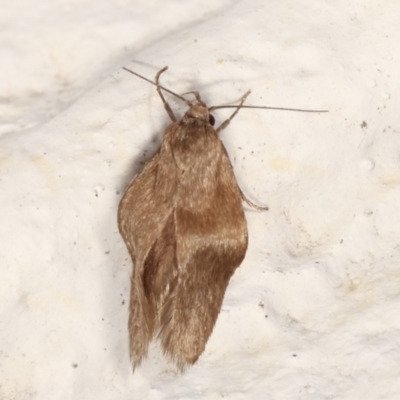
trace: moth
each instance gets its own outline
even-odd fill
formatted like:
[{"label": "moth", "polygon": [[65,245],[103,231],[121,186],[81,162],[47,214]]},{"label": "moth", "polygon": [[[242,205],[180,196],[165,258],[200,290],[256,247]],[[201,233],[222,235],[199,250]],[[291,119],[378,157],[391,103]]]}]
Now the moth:
[{"label": "moth", "polygon": [[[118,226],[133,262],[134,268],[131,278],[131,286],[129,310],[129,348],[133,369],[137,367],[147,355],[150,341],[157,338],[165,355],[181,369],[196,362],[204,350],[217,319],[229,280],[245,256],[248,243],[248,231],[242,201],[259,210],[267,210],[267,207],[259,207],[247,199],[238,185],[226,150],[218,135],[239,111],[250,91],[243,95],[231,116],[217,128],[213,128],[214,120],[211,111],[224,106],[209,107],[202,101],[198,92],[191,92],[196,100],[190,101],[161,86],[159,82],[160,76],[168,67],[158,71],[154,82],[128,69],[123,68],[155,85],[158,93],[172,122],[165,130],[160,147],[129,185],[119,204],[118,213]],[[165,99],[162,91],[170,93],[184,101],[188,108],[182,119],[178,119]]]}]

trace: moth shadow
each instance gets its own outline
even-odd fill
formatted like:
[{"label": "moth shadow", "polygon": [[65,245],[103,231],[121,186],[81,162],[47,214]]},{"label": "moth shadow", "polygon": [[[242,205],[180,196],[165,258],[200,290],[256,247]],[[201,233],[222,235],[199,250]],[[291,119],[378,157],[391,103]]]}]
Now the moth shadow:
[{"label": "moth shadow", "polygon": [[126,173],[124,176],[120,177],[120,181],[118,186],[121,197],[127,188],[130,183],[143,169],[146,164],[154,155],[160,147],[162,142],[162,136],[158,133],[154,133],[148,141],[137,151],[136,156],[134,154],[132,157],[132,161],[131,161]]}]

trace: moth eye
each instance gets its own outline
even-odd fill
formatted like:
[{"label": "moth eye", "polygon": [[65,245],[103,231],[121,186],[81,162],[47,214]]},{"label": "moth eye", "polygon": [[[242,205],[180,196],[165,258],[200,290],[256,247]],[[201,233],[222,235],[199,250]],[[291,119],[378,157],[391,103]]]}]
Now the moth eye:
[{"label": "moth eye", "polygon": [[209,114],[209,124],[212,126],[214,126],[215,122],[215,119],[213,115],[211,114]]}]

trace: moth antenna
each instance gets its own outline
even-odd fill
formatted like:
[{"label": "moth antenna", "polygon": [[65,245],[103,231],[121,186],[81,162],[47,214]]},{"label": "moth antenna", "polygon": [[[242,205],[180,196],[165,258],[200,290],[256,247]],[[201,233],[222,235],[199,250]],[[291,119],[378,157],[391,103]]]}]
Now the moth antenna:
[{"label": "moth antenna", "polygon": [[[239,108],[267,109],[269,110],[288,111],[300,112],[321,113],[325,113],[330,111],[328,110],[315,110],[305,109],[289,108],[281,107],[263,106],[243,105]],[[140,78],[171,94],[183,101],[190,107],[191,103],[188,100],[157,83],[156,83],[145,77],[125,67],[121,67],[125,70],[130,73],[139,77]],[[227,105],[225,106],[213,106],[208,108],[209,112],[216,109],[229,108],[238,108],[234,105]],[[197,92],[188,92],[184,94],[190,93],[194,94],[197,100],[201,101],[199,93]],[[157,73],[158,78],[165,70],[169,68],[166,66]],[[163,101],[164,105],[168,103],[164,99]],[[163,100],[163,98],[159,91],[160,96]],[[167,109],[168,114],[171,116]]]},{"label": "moth antenna", "polygon": [[[190,101],[189,103],[188,100],[181,96],[162,86],[139,74],[125,67],[121,67],[125,70],[130,73],[135,75],[148,82],[152,84],[173,95],[183,101],[188,105],[190,105]],[[157,77],[169,67],[166,66],[158,72]]]},{"label": "moth antenna", "polygon": [[[260,106],[244,105],[241,108],[265,109],[273,110],[290,111],[301,112],[322,113],[329,112],[329,110],[318,110],[302,109],[288,108],[280,107]],[[229,108],[237,108],[237,106],[233,105],[228,105],[224,106],[213,106],[209,108],[209,112],[216,109]]]},{"label": "moth antenna", "polygon": [[200,102],[202,101],[198,91],[190,91],[182,94],[184,95],[189,94],[193,94],[195,96],[196,100]]},{"label": "moth antenna", "polygon": [[[230,122],[242,107],[245,100],[249,95],[252,92],[249,90],[241,97],[239,105],[233,107],[237,108],[236,109],[232,115],[219,126],[216,130],[217,133],[224,129],[228,126]],[[209,111],[216,108],[211,107],[211,108],[208,109]]]}]

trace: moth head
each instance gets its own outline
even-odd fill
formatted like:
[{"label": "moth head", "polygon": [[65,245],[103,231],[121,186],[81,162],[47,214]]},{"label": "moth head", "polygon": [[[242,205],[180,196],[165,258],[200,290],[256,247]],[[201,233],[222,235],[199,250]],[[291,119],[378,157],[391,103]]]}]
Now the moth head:
[{"label": "moth head", "polygon": [[213,116],[209,111],[207,105],[202,101],[198,92],[188,92],[194,94],[196,98],[196,100],[191,102],[188,102],[189,108],[187,112],[184,114],[189,118],[193,118],[201,120],[206,122],[213,126],[214,126],[215,122],[215,118]]}]

